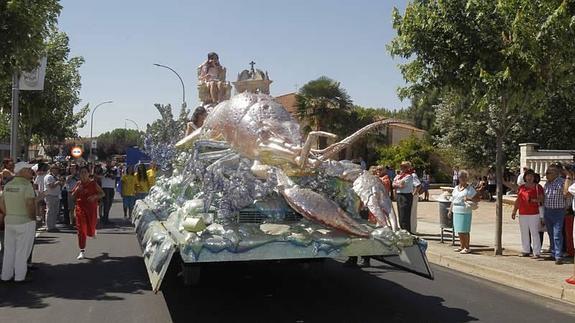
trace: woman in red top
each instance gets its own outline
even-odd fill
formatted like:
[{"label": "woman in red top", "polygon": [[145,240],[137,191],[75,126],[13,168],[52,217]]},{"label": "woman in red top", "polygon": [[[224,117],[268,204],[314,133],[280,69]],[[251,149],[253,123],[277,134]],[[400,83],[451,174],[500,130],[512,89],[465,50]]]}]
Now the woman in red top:
[{"label": "woman in red top", "polygon": [[541,241],[539,235],[540,218],[539,209],[539,205],[543,202],[544,196],[544,192],[542,186],[534,182],[535,174],[531,168],[524,172],[524,178],[525,184],[519,186],[518,194],[511,217],[515,219],[517,211],[519,211],[519,218],[522,246],[522,256],[526,257],[530,255],[530,235],[533,246],[533,258],[539,258],[541,253]]},{"label": "woman in red top", "polygon": [[105,194],[94,180],[90,179],[88,167],[81,167],[79,173],[79,177],[80,179],[72,191],[72,195],[76,200],[75,213],[76,211],[76,223],[77,227],[80,252],[77,258],[78,260],[84,259],[84,255],[86,246],[86,236],[95,237],[96,233],[97,216],[98,208],[98,202]]}]

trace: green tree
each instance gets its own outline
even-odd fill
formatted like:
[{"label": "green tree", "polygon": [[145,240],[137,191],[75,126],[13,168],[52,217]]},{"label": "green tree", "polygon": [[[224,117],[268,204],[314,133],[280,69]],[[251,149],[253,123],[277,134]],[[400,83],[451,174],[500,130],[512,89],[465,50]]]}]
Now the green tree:
[{"label": "green tree", "polygon": [[58,0],[0,0],[0,45],[0,90],[0,139],[9,135],[9,114],[11,106],[11,95],[12,75],[14,71],[30,70],[35,67],[39,59],[44,52],[44,42],[51,29],[55,27],[61,8]]},{"label": "green tree", "polygon": [[77,127],[83,127],[85,123],[84,119],[89,110],[87,105],[81,109],[78,113],[74,113],[73,108],[80,103],[79,95],[81,84],[79,69],[84,61],[82,57],[69,57],[69,39],[65,33],[54,30],[45,44],[45,48],[48,58],[45,82],[43,91],[22,91],[20,103],[21,109],[20,129],[21,135],[21,140],[26,150],[33,136],[43,139],[44,144],[51,144],[61,142],[66,138],[77,137]]},{"label": "green tree", "polygon": [[[355,105],[349,110],[333,112],[333,118],[339,119],[333,123],[330,131],[335,133],[342,137],[347,136],[367,125],[379,120],[391,118],[403,120],[407,122],[414,122],[417,118],[410,109],[400,109],[394,110],[383,108],[367,108]],[[381,132],[374,132],[366,135],[358,140],[351,148],[353,151],[351,156],[362,156],[368,164],[376,163],[379,157],[376,151],[378,147],[386,146],[388,141],[385,135]],[[342,153],[339,158],[349,158]]]},{"label": "green tree", "polygon": [[393,22],[397,35],[388,46],[392,55],[405,58],[409,61],[401,65],[401,71],[408,84],[399,94],[409,97],[425,94],[428,89],[440,89],[440,99],[444,107],[455,108],[472,120],[486,120],[486,130],[482,140],[495,142],[497,179],[498,183],[497,226],[495,234],[495,254],[501,254],[502,216],[502,182],[504,162],[504,143],[521,117],[526,115],[539,116],[542,112],[541,106],[547,103],[547,90],[562,91],[573,87],[575,35],[573,26],[575,5],[572,1],[551,0],[543,2],[526,0],[488,1],[473,0],[435,1],[418,0],[409,4],[402,16],[397,9],[393,13]]},{"label": "green tree", "polygon": [[171,168],[177,157],[179,152],[175,146],[176,142],[183,138],[188,120],[189,110],[184,107],[181,108],[178,118],[174,120],[174,115],[170,105],[154,104],[162,118],[156,120],[151,124],[146,124],[146,131],[144,141],[144,150],[157,164],[163,171],[171,172]]},{"label": "green tree", "polygon": [[427,139],[418,139],[415,135],[401,141],[399,145],[391,146],[386,146],[380,147],[377,151],[379,158],[377,162],[380,165],[389,165],[397,169],[402,161],[410,161],[413,167],[421,173],[422,170],[427,169],[438,169],[438,167],[432,167],[431,161],[433,160],[432,155],[435,149]]},{"label": "green tree", "polygon": [[143,132],[132,129],[117,128],[111,131],[99,135],[97,139],[98,141],[98,148],[97,155],[100,160],[104,160],[113,155],[124,155],[129,147],[137,146],[142,147],[143,145]]},{"label": "green tree", "polygon": [[29,70],[35,66],[42,55],[44,51],[44,42],[52,30],[56,25],[58,17],[62,8],[58,0],[0,0],[0,7],[0,50],[0,80],[11,82],[11,76],[14,71]]},{"label": "green tree", "polygon": [[154,121],[151,125],[147,125],[147,129],[146,133],[150,135],[156,143],[160,144],[173,145],[184,136],[185,130],[187,125],[189,112],[187,109],[182,108],[177,119],[174,119],[174,115],[170,104],[165,105],[156,103],[154,105],[162,117]]},{"label": "green tree", "polygon": [[[348,123],[345,117],[352,107],[352,101],[346,90],[341,87],[339,83],[327,77],[323,76],[315,80],[309,82],[300,89],[296,97],[299,118],[309,125],[304,129],[306,133],[313,130],[320,131],[327,131],[342,135],[343,124]],[[319,147],[326,147],[326,142],[325,138],[320,138],[319,143]]]},{"label": "green tree", "polygon": [[[337,133],[341,137],[345,137],[353,133],[363,127],[376,121],[392,117],[393,111],[385,109],[367,108],[355,105],[348,111],[346,111],[338,116],[342,120],[339,122],[341,126]],[[386,138],[379,133],[375,132],[367,134],[347,149],[352,149],[348,156],[341,154],[340,159],[362,156],[368,164],[373,164],[377,159],[377,154],[374,148],[387,144]]]},{"label": "green tree", "polygon": [[521,128],[522,142],[535,142],[539,143],[541,148],[554,149],[573,149],[575,146],[575,136],[573,136],[571,125],[575,124],[575,87],[571,87],[571,91],[565,91],[561,93],[550,92],[551,96],[547,98],[548,102],[545,104],[548,108],[545,109],[545,113],[536,118],[530,115],[522,116],[519,121]]},{"label": "green tree", "polygon": [[407,119],[413,122],[416,127],[426,130],[429,134],[434,135],[438,134],[439,130],[436,126],[436,107],[439,102],[439,91],[435,89],[430,89],[423,93],[414,95],[411,101],[411,105],[406,109]]},{"label": "green tree", "polygon": [[59,154],[60,150],[58,146],[48,145],[49,146],[44,146],[44,151],[46,155],[52,158],[53,158]]},{"label": "green tree", "polygon": [[0,112],[0,138],[5,138],[9,136],[10,134],[10,128],[9,124],[10,118],[8,114],[1,111]]}]

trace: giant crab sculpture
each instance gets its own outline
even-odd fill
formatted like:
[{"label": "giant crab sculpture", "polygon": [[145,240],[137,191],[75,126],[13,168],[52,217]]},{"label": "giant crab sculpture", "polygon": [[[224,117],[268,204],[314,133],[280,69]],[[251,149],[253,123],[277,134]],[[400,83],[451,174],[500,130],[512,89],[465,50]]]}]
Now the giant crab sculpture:
[{"label": "giant crab sculpture", "polygon": [[[250,168],[251,173],[257,178],[265,181],[273,178],[277,191],[293,209],[307,219],[358,237],[369,237],[373,231],[356,221],[334,201],[319,192],[296,184],[292,178],[296,177],[315,174],[320,171],[353,183],[353,190],[376,218],[379,226],[388,227],[395,231],[399,229],[398,222],[387,194],[381,194],[385,189],[377,177],[361,170],[359,166],[351,163],[334,161],[330,158],[368,132],[376,128],[402,122],[389,119],[370,124],[344,139],[321,150],[311,148],[319,137],[337,138],[335,134],[319,131],[313,131],[303,140],[298,123],[286,110],[269,95],[244,93],[236,96],[215,106],[205,121],[203,126],[181,140],[175,145],[181,148],[193,149],[192,158],[211,161],[206,171],[217,172],[219,168],[237,164],[239,158],[246,158],[253,161]],[[211,198],[205,198],[206,210],[210,206]],[[216,150],[205,152],[205,146]]]}]

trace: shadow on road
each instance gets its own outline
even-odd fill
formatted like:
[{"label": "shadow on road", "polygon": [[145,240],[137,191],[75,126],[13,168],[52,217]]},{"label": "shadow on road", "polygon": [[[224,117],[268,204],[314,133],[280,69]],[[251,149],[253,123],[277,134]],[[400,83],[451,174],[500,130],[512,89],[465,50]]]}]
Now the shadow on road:
[{"label": "shadow on road", "polygon": [[[388,274],[403,275],[391,268],[378,262],[366,271],[346,268],[338,261],[328,260],[321,265],[308,268],[297,264],[255,263],[215,265],[203,267],[200,286],[187,288],[172,274],[166,278],[162,291],[173,322],[188,322],[191,318],[199,322],[424,322],[467,322],[477,320],[469,315],[468,311],[443,305],[444,299],[417,293],[385,278]],[[421,280],[422,284],[432,284],[433,282],[406,273],[412,280]]]},{"label": "shadow on road", "polygon": [[124,257],[111,257],[105,252],[96,257],[79,262],[71,259],[71,263],[54,265],[43,263],[36,263],[38,268],[33,274],[34,281],[29,283],[21,284],[10,283],[0,286],[0,307],[14,307],[43,308],[50,305],[46,299],[51,298],[57,298],[77,300],[124,300],[119,294],[139,294],[150,288],[142,258],[138,256]]},{"label": "shadow on road", "polygon": [[57,237],[51,236],[38,236],[40,237],[36,237],[35,240],[34,244],[36,245],[47,244],[54,244],[58,243],[58,241]]}]

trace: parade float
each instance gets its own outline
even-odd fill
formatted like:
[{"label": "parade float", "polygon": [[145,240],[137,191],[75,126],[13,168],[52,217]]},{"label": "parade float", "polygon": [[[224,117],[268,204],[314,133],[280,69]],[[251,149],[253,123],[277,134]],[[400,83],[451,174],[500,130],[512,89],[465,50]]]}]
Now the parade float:
[{"label": "parade float", "polygon": [[[374,256],[383,261],[429,278],[433,278],[425,254],[425,241],[399,228],[393,206],[380,179],[349,161],[338,161],[333,157],[371,130],[399,122],[395,120],[385,120],[366,126],[342,140],[321,149],[316,149],[318,137],[335,138],[333,134],[314,130],[303,138],[298,121],[269,94],[270,78],[263,71],[254,69],[252,62],[251,70],[244,70],[233,84],[237,94],[230,98],[230,84],[225,81],[225,69],[219,68],[216,87],[202,76],[206,71],[202,64],[199,69],[199,94],[202,105],[209,113],[202,126],[184,136],[183,125],[171,119],[171,112],[158,106],[162,117],[161,134],[150,132],[145,144],[147,150],[163,169],[164,175],[159,177],[147,198],[137,202],[133,215],[133,220],[153,290],[157,292],[171,262],[180,263],[185,283],[197,282],[202,264],[247,261],[309,260],[358,256]],[[361,207],[366,207],[375,216],[376,224],[360,218]]]}]

